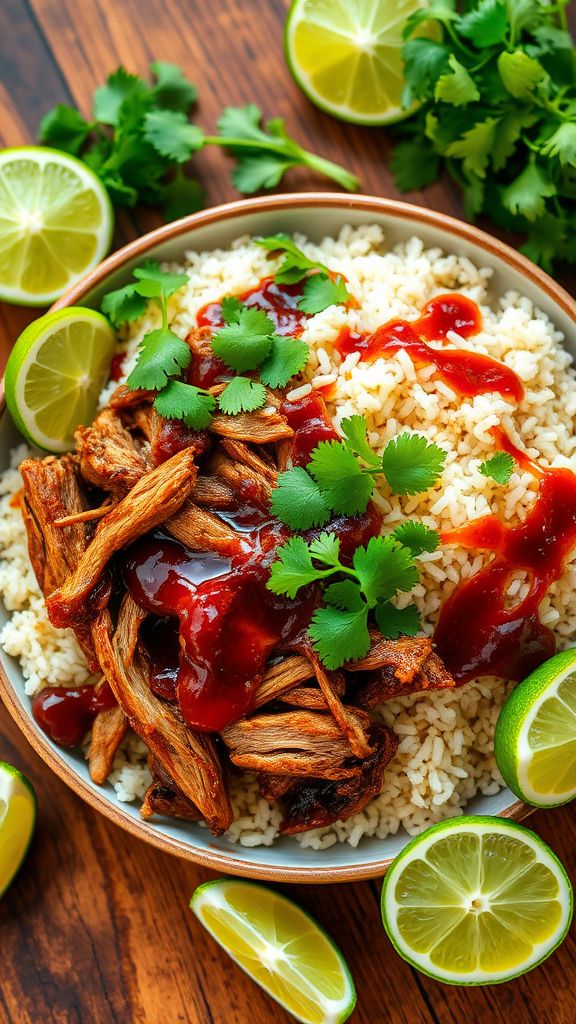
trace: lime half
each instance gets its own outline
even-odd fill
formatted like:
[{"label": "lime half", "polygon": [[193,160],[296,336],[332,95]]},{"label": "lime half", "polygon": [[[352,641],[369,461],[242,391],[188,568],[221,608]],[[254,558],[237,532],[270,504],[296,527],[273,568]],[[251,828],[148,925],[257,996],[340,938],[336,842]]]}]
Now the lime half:
[{"label": "lime half", "polygon": [[196,890],[190,902],[191,909],[220,945],[250,977],[275,999],[297,1020],[306,1024],[337,1024],[346,1020],[354,1009],[356,998],[354,984],[342,955],[327,935],[312,918],[288,899],[260,885],[231,879],[205,883]]},{"label": "lime half", "polygon": [[41,147],[24,147],[3,150],[0,154],[0,299],[17,304],[37,306],[48,305],[100,261],[109,249],[113,228],[113,212],[106,189],[94,173],[79,160],[61,152]]},{"label": "lime half", "polygon": [[36,799],[34,791],[28,780],[18,770],[4,762],[0,762],[0,896],[6,891],[17,873],[25,857],[33,834],[36,817]]},{"label": "lime half", "polygon": [[544,663],[514,689],[503,706],[495,731],[494,747],[497,764],[507,784],[518,797],[535,806],[542,807],[557,806],[576,798],[576,649],[570,649],[556,655]]},{"label": "lime half", "polygon": [[72,447],[74,430],[81,424],[90,424],[94,417],[100,393],[108,377],[110,365],[116,346],[115,335],[107,319],[97,312],[79,306],[45,314],[27,327],[18,339],[9,357],[5,375],[5,394],[8,407],[16,426],[31,443],[52,452],[63,452]]},{"label": "lime half", "polygon": [[419,970],[441,982],[464,985],[492,984],[516,978],[546,959],[563,940],[569,927],[572,913],[572,891],[566,872],[552,850],[534,833],[513,822],[489,817],[466,817],[442,822],[411,841],[394,861],[385,878],[382,894],[382,912],[385,929],[399,954]]},{"label": "lime half", "polygon": [[[330,114],[353,123],[379,125],[392,123],[408,117],[414,108],[402,109],[402,96],[405,84],[402,58],[403,32],[407,19],[412,13],[429,5],[428,0],[293,0],[286,23],[285,36],[285,51],[289,68],[295,80],[313,103]],[[418,27],[414,35],[439,35],[435,24],[428,22]]]}]

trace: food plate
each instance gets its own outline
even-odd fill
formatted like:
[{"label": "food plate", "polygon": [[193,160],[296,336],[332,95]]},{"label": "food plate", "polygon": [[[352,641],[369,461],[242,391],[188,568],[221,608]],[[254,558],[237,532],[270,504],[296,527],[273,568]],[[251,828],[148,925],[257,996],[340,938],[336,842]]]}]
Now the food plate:
[{"label": "food plate", "polygon": [[[438,246],[494,270],[491,289],[496,296],[512,289],[534,301],[566,336],[566,348],[576,355],[576,306],[569,296],[544,273],[509,247],[473,227],[443,215],[406,204],[370,197],[353,197],[315,193],[261,198],[236,202],[192,216],[148,234],[115,253],[60,300],[54,308],[80,304],[98,308],[104,293],[127,283],[132,268],[145,259],[177,260],[185,249],[205,251],[228,246],[238,236],[301,232],[314,241],[337,234],[343,225],[379,224],[390,247],[416,233],[428,247]],[[110,786],[97,787],[90,779],[83,756],[57,748],[35,724],[24,689],[23,677],[15,660],[2,653],[1,692],[8,709],[43,760],[83,798],[120,826],[157,847],[221,871],[265,879],[314,883],[364,878],[382,874],[410,837],[403,832],[381,839],[364,837],[357,849],[343,842],[321,850],[306,848],[285,837],[271,847],[235,847],[196,824],[156,818],[152,824],[141,819],[136,806],[119,802]],[[508,789],[503,789],[493,796],[477,796],[467,804],[466,813],[498,815],[520,819],[528,809],[516,800]],[[6,413],[1,422],[1,448],[4,468],[9,450],[19,439]],[[0,623],[7,617],[2,609]]]}]

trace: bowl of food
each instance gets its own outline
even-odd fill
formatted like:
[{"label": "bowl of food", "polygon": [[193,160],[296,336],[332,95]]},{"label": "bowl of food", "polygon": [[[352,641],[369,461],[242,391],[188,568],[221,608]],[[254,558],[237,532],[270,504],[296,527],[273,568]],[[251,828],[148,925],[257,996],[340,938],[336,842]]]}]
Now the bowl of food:
[{"label": "bowl of food", "polygon": [[[492,753],[498,711],[516,682],[570,640],[576,619],[574,548],[576,515],[574,354],[576,350],[576,306],[566,292],[520,254],[474,227],[419,207],[371,197],[302,194],[242,200],[160,228],[115,252],[53,307],[105,310],[115,326],[103,390],[92,422],[73,422],[75,436],[47,442],[50,414],[34,413],[24,388],[11,401],[21,426],[55,454],[28,446],[5,410],[2,420],[2,524],[0,538],[2,697],[15,720],[49,767],[112,821],[158,847],[224,872],[288,881],[333,881],[381,875],[412,835],[443,819],[469,813],[521,818],[527,810],[504,785]],[[54,378],[54,403],[68,408],[82,375],[77,366],[64,384]]]}]

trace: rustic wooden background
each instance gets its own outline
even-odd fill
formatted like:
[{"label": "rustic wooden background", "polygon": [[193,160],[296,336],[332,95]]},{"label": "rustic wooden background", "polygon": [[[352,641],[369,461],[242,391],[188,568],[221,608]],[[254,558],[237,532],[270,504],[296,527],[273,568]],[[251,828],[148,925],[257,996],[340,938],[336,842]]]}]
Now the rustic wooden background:
[{"label": "rustic wooden background", "polygon": [[[0,758],[19,766],[33,782],[39,797],[39,822],[33,846],[19,878],[0,905],[0,1024],[281,1024],[288,1019],[281,1009],[237,970],[199,926],[187,908],[190,894],[211,873],[160,853],[130,837],[81,802],[34,754],[2,708],[0,712]],[[199,119],[210,128],[224,105],[257,101],[268,115],[283,115],[294,135],[308,147],[351,167],[362,179],[366,193],[397,196],[387,167],[388,143],[383,130],[357,128],[334,121],[313,108],[294,86],[282,58],[282,29],[287,3],[282,0],[0,0],[0,145],[13,146],[34,142],[39,117],[57,102],[74,103],[87,114],[93,90],[118,63],[144,74],[152,58],[177,61],[200,87]],[[575,934],[549,962],[515,983],[482,989],[451,988],[422,977],[396,956],[379,924],[379,881],[329,887],[290,887],[290,895],[315,914],[342,947],[358,987],[358,1006],[352,1020],[358,1024],[485,1024],[502,1019],[514,1024],[574,1024]],[[572,809],[535,814],[530,823],[559,854],[574,880],[576,876],[576,826]],[[210,205],[235,198],[225,156],[211,151],[196,159]],[[4,357],[33,312],[0,304],[0,354]],[[455,188],[445,181],[409,199],[458,216],[461,208]],[[119,217],[116,246],[160,223],[153,211],[140,211]],[[287,188],[326,187],[326,182],[293,171]]]}]

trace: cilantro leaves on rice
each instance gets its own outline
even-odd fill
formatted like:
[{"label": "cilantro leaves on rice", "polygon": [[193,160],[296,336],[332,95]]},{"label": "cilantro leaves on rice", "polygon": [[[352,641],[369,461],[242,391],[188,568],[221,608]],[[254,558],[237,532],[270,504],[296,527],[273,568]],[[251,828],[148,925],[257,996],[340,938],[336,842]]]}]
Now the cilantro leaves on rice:
[{"label": "cilantro leaves on rice", "polygon": [[508,483],[516,465],[516,461],[512,455],[504,451],[498,451],[489,458],[481,463],[479,467],[479,472],[484,476],[492,479],[497,483],[503,485]]},{"label": "cilantro leaves on rice", "polygon": [[332,273],[325,265],[318,261],[310,260],[295,243],[289,235],[279,233],[273,236],[256,239],[257,244],[268,250],[272,256],[282,253],[283,258],[280,266],[274,274],[274,280],[279,284],[295,284],[304,280],[303,293],[297,303],[297,308],[310,315],[316,315],[332,305],[347,304],[352,299],[342,275]]}]

